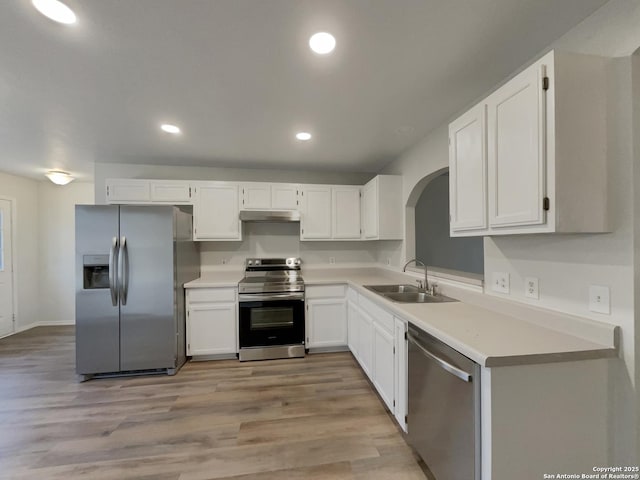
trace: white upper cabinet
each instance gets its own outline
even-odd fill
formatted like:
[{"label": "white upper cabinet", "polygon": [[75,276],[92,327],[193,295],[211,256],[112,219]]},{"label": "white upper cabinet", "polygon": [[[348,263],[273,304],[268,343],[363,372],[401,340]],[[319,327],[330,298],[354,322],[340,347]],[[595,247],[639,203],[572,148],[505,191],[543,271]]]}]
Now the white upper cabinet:
[{"label": "white upper cabinet", "polygon": [[299,185],[295,184],[288,184],[254,182],[242,184],[242,209],[251,210],[251,209],[262,210],[298,210],[298,203]]},{"label": "white upper cabinet", "polygon": [[151,203],[150,185],[149,180],[125,179],[106,179],[106,203]]},{"label": "white upper cabinet", "polygon": [[487,225],[486,170],[486,142],[485,130],[486,108],[484,104],[480,104],[449,125],[450,146],[449,144],[450,166],[449,182],[450,186],[450,223],[451,231],[486,229]]},{"label": "white upper cabinet", "polygon": [[360,239],[361,235],[361,191],[360,187],[354,186],[334,186],[332,189],[332,205],[333,233],[332,238],[337,239]]},{"label": "white upper cabinet", "polygon": [[[607,213],[606,136],[605,59],[592,56],[551,52],[516,76],[450,125],[450,207],[452,236],[491,235],[562,232],[567,233],[608,231]],[[486,142],[486,162],[484,158],[485,150],[482,142]],[[487,213],[482,212],[486,205]]]},{"label": "white upper cabinet", "polygon": [[382,240],[403,239],[403,216],[404,208],[402,200],[402,177],[393,175],[378,175],[366,184],[362,189],[362,217],[363,239],[368,240]]},{"label": "white upper cabinet", "polygon": [[302,189],[302,191],[301,240],[322,240],[331,239],[332,235],[331,225],[332,203],[332,191],[330,186],[322,185],[305,185]]},{"label": "white upper cabinet", "polygon": [[544,222],[543,200],[545,195],[545,134],[543,130],[545,117],[545,90],[543,84],[546,70],[544,65],[538,65],[524,71],[497,91],[486,100],[488,115],[488,167],[489,171],[488,190],[493,193],[489,197],[489,222],[492,227],[526,225],[538,225]]},{"label": "white upper cabinet", "polygon": [[241,223],[239,219],[240,195],[240,187],[236,184],[225,182],[200,182],[195,186],[194,205],[194,240],[242,240]]},{"label": "white upper cabinet", "polygon": [[192,187],[189,181],[158,180],[150,180],[150,187],[151,201],[154,203],[181,204],[190,204],[192,195]]},{"label": "white upper cabinet", "polygon": [[170,204],[174,205],[185,204],[191,204],[192,189],[190,181],[166,180],[130,179],[106,179],[106,202],[117,204],[123,203],[130,204]]},{"label": "white upper cabinet", "polygon": [[250,183],[242,184],[242,209],[271,209],[271,184],[267,183],[259,183]]},{"label": "white upper cabinet", "polygon": [[299,210],[299,196],[300,186],[296,184],[271,184],[271,200],[272,208],[276,210]]}]

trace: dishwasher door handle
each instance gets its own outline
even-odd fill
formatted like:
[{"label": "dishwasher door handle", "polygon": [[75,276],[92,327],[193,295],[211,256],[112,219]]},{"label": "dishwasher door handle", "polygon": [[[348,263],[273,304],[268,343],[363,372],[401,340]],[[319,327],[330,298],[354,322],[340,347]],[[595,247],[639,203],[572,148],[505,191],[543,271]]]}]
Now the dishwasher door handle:
[{"label": "dishwasher door handle", "polygon": [[431,359],[438,364],[441,368],[457,377],[458,378],[466,382],[472,382],[472,375],[452,365],[429,351],[420,344],[419,340],[410,333],[408,333],[408,339],[426,356]]}]

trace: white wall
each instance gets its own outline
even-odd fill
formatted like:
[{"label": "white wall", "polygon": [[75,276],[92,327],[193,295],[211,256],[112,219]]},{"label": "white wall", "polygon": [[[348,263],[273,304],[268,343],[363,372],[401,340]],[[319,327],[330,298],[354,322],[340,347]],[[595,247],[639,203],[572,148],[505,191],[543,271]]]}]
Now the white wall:
[{"label": "white wall", "polygon": [[16,275],[16,284],[14,288],[17,292],[17,303],[15,307],[16,319],[15,330],[19,331],[28,328],[39,320],[38,301],[39,290],[38,285],[39,264],[38,245],[38,182],[26,178],[0,173],[0,196],[15,200],[16,217],[15,222],[16,234],[16,241],[13,246],[14,253],[13,258]]},{"label": "white wall", "polygon": [[94,189],[91,183],[72,183],[65,186],[58,186],[44,181],[38,183],[39,241],[39,323],[44,324],[75,324],[75,204],[92,204],[94,200]]},{"label": "white wall", "polygon": [[247,181],[323,184],[345,184],[362,185],[372,178],[375,174],[367,173],[345,173],[317,172],[305,170],[294,171],[288,170],[203,167],[173,166],[137,165],[114,163],[95,163],[95,204],[105,204],[105,179],[110,178],[130,178],[194,180]]},{"label": "white wall", "polygon": [[[634,283],[634,216],[638,218],[640,207],[640,176],[637,172],[634,186],[633,143],[640,129],[633,130],[632,113],[632,92],[630,55],[640,44],[640,1],[613,0],[549,47],[582,53],[591,53],[620,58],[612,62],[608,95],[609,156],[610,160],[609,177],[611,211],[614,233],[598,235],[546,235],[485,238],[485,275],[495,271],[509,272],[511,276],[511,300],[525,302],[523,276],[537,276],[540,280],[540,299],[537,305],[620,325],[622,330],[622,360],[612,362],[611,374],[616,386],[612,389],[611,418],[612,465],[638,464],[638,393],[634,384],[638,374],[637,337],[640,329],[638,315],[634,313],[634,291],[640,287],[640,283]],[[386,167],[382,173],[402,174],[404,182],[404,199],[408,202],[415,187],[427,176],[448,165],[447,124],[443,124],[397,160]],[[593,314],[587,310],[588,289],[591,284],[611,286],[612,315]],[[400,262],[413,253],[412,234],[408,233],[407,240],[399,249]],[[640,228],[636,226],[635,250],[636,258],[636,282],[638,274],[638,237]],[[407,232],[413,231],[411,208],[406,210]],[[478,98],[469,100],[469,107],[491,92],[485,92]],[[534,59],[522,58],[523,67]],[[640,309],[636,292],[635,310]]]},{"label": "white wall", "polygon": [[376,263],[374,242],[317,242],[299,241],[300,230],[299,223],[243,223],[243,242],[200,242],[201,267],[203,271],[219,268],[223,265],[240,269],[244,267],[244,261],[247,257],[282,256],[300,256],[306,266],[329,266],[332,257],[338,267],[356,264],[372,264]]}]

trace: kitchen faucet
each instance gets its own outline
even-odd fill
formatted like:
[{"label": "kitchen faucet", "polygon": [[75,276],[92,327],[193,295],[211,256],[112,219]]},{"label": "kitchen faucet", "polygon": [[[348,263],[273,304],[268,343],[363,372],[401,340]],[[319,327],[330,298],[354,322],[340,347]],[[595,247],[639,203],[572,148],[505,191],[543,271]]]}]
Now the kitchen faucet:
[{"label": "kitchen faucet", "polygon": [[403,268],[403,272],[406,272],[406,269],[409,264],[413,262],[417,266],[422,265],[424,268],[424,287],[423,287],[426,292],[434,296],[435,292],[429,288],[429,285],[427,275],[427,267],[425,263],[420,260],[416,258],[410,260],[405,264]]}]

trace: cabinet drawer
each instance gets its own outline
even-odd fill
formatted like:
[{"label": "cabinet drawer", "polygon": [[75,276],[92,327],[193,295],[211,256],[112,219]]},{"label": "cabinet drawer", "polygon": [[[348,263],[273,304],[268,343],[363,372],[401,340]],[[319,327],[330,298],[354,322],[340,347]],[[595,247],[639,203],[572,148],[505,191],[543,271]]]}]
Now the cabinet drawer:
[{"label": "cabinet drawer", "polygon": [[236,302],[236,288],[192,288],[187,291],[187,298],[190,303],[199,302]]},{"label": "cabinet drawer", "polygon": [[393,315],[383,309],[367,298],[361,295],[359,299],[359,304],[362,309],[366,312],[373,318],[374,322],[385,328],[389,332],[393,332],[394,326]]},{"label": "cabinet drawer", "polygon": [[342,284],[340,285],[333,285],[319,286],[307,287],[305,290],[305,296],[307,299],[320,298],[344,298],[346,291],[346,285]]}]

